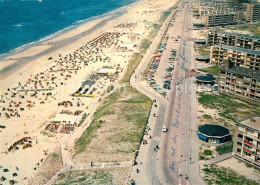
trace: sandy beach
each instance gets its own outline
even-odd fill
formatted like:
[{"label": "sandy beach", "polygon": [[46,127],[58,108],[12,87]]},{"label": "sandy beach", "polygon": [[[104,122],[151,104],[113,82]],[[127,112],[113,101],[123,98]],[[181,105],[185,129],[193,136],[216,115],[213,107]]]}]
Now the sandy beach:
[{"label": "sandy beach", "polygon": [[[1,139],[0,148],[0,165],[5,169],[9,169],[8,173],[3,174],[8,180],[14,179],[21,184],[25,184],[31,179],[46,157],[50,152],[59,148],[62,143],[62,138],[67,137],[72,134],[83,125],[89,124],[90,117],[97,107],[108,87],[113,84],[116,86],[117,80],[121,78],[126,70],[126,66],[133,53],[138,52],[141,40],[147,37],[152,24],[158,23],[162,13],[176,3],[176,1],[164,0],[143,0],[102,17],[88,22],[66,33],[45,42],[39,45],[3,59],[0,63],[0,90],[1,94],[0,105],[0,126],[5,127],[0,129],[0,135]],[[79,123],[73,123],[65,122],[57,123],[56,119],[59,117],[71,117],[75,116],[75,121],[81,116]],[[12,173],[18,173],[18,176],[13,177]],[[108,72],[98,72],[103,70]]]}]

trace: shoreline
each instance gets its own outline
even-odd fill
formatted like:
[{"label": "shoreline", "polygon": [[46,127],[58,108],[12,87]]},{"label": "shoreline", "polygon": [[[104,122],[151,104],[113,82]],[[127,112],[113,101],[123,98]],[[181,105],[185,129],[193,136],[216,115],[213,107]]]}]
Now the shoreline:
[{"label": "shoreline", "polygon": [[[55,32],[51,34],[38,39],[38,40],[33,41],[22,45],[13,49],[10,50],[10,51],[0,54],[0,62],[12,56],[23,52],[36,46],[42,45],[43,43],[54,39],[71,31],[74,29],[76,29],[81,26],[92,21],[93,21],[104,18],[104,17],[109,16],[115,13],[121,9],[126,9],[135,4],[143,0],[137,0],[137,1],[124,6],[123,6],[111,11],[109,11],[100,15],[94,16],[81,20],[79,20],[73,23],[69,26]],[[1,70],[0,72],[1,74]]]},{"label": "shoreline", "polygon": [[[137,4],[142,2],[144,0],[139,0],[128,5],[123,6],[110,12],[105,13],[101,15],[92,17],[87,19],[82,22],[82,20],[79,20],[81,23],[77,25],[72,25],[68,27],[58,31],[39,40],[31,43],[26,44],[17,48],[16,48],[8,53],[2,54],[0,56],[0,64],[5,64],[2,66],[0,65],[0,81],[2,81],[13,73],[20,66],[22,67],[27,64],[35,60],[48,54],[51,54],[61,48],[73,43],[82,38],[96,31],[106,25],[106,23],[116,19],[127,13],[129,9]],[[38,50],[37,54],[32,55],[28,55],[26,52],[35,48],[44,46],[48,44],[49,48],[40,51]],[[88,30],[83,28],[83,32],[77,33],[71,33],[73,32],[77,32],[76,30],[86,26],[92,23],[95,25],[90,26]],[[24,48],[19,50],[22,46]],[[19,51],[14,51],[17,50]]]}]

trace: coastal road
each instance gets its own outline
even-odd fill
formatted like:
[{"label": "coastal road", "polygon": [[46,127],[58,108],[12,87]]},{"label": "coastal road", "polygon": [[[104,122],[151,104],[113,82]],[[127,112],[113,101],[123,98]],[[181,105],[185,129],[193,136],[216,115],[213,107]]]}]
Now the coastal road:
[{"label": "coastal road", "polygon": [[[193,50],[193,43],[191,40],[192,16],[190,3],[176,9],[178,12],[174,27],[168,30],[169,40],[164,55],[170,55],[171,47],[176,45],[172,44],[174,38],[180,35],[179,44],[176,48],[178,56],[175,64],[175,68],[172,83],[173,89],[168,93],[169,99],[168,101],[158,94],[150,90],[141,81],[142,74],[154,53],[159,42],[171,19],[173,14],[176,10],[168,17],[145,55],[131,78],[131,85],[141,92],[157,102],[158,106],[157,115],[156,119],[148,119],[155,122],[152,126],[152,138],[149,142],[149,147],[141,146],[140,152],[137,158],[138,163],[142,160],[143,168],[139,164],[133,169],[142,168],[142,170],[139,175],[133,170],[132,175],[137,184],[154,184],[158,185],[163,184],[176,185],[186,184],[203,185],[204,183],[200,177],[198,158],[198,141],[195,130],[197,129],[196,100],[196,89],[194,85],[195,79],[195,74],[191,74],[191,69],[195,68]],[[168,132],[162,134],[162,128],[164,125],[168,127]],[[159,145],[160,149],[156,153],[154,150],[155,145]],[[153,106],[150,117],[155,110]],[[164,59],[161,63],[169,61]],[[178,81],[179,85],[175,85]]]},{"label": "coastal road", "polygon": [[[187,4],[183,7],[183,11],[178,13],[178,19],[176,20],[175,27],[181,27],[181,37],[178,52],[178,58],[175,64],[175,69],[173,79],[173,89],[169,96],[169,101],[167,106],[164,124],[169,128],[168,132],[162,135],[160,143],[160,149],[157,162],[158,174],[160,181],[164,184],[197,184],[202,185],[204,183],[200,177],[198,159],[198,141],[195,130],[197,129],[196,102],[196,98],[195,77],[194,79],[195,74],[191,73],[191,69],[195,68],[193,50],[193,43],[191,37],[192,20],[191,5]],[[175,85],[178,81],[179,85]]]},{"label": "coastal road", "polygon": [[[168,17],[163,24],[160,29],[157,35],[150,46],[140,63],[136,69],[130,80],[130,84],[138,90],[153,100],[156,100],[157,108],[157,117],[153,118],[148,124],[148,125],[152,124],[153,128],[151,128],[152,133],[152,137],[149,141],[149,146],[145,148],[142,144],[138,158],[144,159],[142,162],[145,169],[140,174],[136,174],[135,169],[132,173],[132,177],[136,182],[136,184],[154,184],[158,185],[162,184],[159,179],[157,175],[156,164],[157,152],[154,151],[154,147],[160,143],[161,133],[167,104],[167,100],[159,94],[155,93],[147,88],[147,84],[141,82],[142,74],[148,65],[150,60],[153,56],[156,49],[164,33],[176,10],[174,10]],[[155,111],[154,105],[150,115],[150,119]],[[151,123],[153,120],[154,124]]]}]

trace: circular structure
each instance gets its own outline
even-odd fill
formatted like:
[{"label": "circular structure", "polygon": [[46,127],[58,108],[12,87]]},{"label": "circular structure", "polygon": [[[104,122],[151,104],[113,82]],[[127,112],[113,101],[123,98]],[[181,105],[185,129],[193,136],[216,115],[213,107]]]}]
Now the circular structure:
[{"label": "circular structure", "polygon": [[207,75],[205,76],[197,76],[196,79],[197,83],[202,84],[202,83],[205,84],[209,84],[214,85],[216,79],[212,76]]},{"label": "circular structure", "polygon": [[206,25],[202,23],[193,23],[193,26],[196,27],[204,27]]},{"label": "circular structure", "polygon": [[197,132],[198,137],[202,140],[209,143],[219,144],[224,143],[231,140],[231,136],[228,129],[219,125],[214,125],[206,124],[201,126],[200,126]]},{"label": "circular structure", "polygon": [[197,56],[195,59],[199,61],[204,61],[208,62],[210,59],[210,57],[206,56]]},{"label": "circular structure", "polygon": [[202,39],[198,39],[193,41],[195,42],[193,43],[200,44],[206,44],[206,40]]}]

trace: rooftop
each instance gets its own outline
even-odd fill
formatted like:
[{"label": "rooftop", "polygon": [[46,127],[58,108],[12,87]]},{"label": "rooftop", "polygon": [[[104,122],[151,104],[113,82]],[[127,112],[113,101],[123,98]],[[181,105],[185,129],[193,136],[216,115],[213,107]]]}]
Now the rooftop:
[{"label": "rooftop", "polygon": [[206,43],[206,40],[202,39],[197,39],[193,41],[196,43],[201,44]]},{"label": "rooftop", "polygon": [[210,57],[209,56],[205,56],[202,55],[198,56],[194,59],[199,60],[210,60]]},{"label": "rooftop", "polygon": [[56,122],[64,122],[71,123],[71,124],[75,123],[79,124],[82,118],[85,114],[83,111],[81,114],[77,115],[61,114],[56,114],[51,120],[51,121]]},{"label": "rooftop", "polygon": [[114,73],[117,71],[115,69],[109,68],[102,68],[98,70],[97,73],[103,74],[110,73]]},{"label": "rooftop", "polygon": [[212,82],[216,80],[214,77],[210,76],[206,75],[208,76],[197,76],[196,79],[197,81],[206,82]]},{"label": "rooftop", "polygon": [[213,46],[216,47],[220,47],[225,49],[229,49],[241,52],[243,52],[251,54],[260,55],[260,51],[257,51],[243,48],[231,46],[220,44],[218,45]]},{"label": "rooftop", "polygon": [[199,132],[208,136],[225,136],[230,134],[228,129],[219,125],[204,124],[206,125],[199,126]]},{"label": "rooftop", "polygon": [[238,121],[237,123],[244,126],[247,126],[254,129],[258,130],[260,133],[260,116],[258,115],[254,115],[256,116],[253,116],[249,118],[247,118],[243,120]]},{"label": "rooftop", "polygon": [[230,32],[225,32],[218,30],[209,30],[209,34],[211,32],[215,32],[225,35],[235,36],[242,37],[250,38],[260,40],[260,37],[249,35],[245,34],[241,34]]},{"label": "rooftop", "polygon": [[237,74],[248,77],[256,79],[258,81],[260,81],[260,70],[256,70],[243,67],[235,66],[233,67],[228,69],[222,68],[219,70],[224,71],[235,74]]}]

